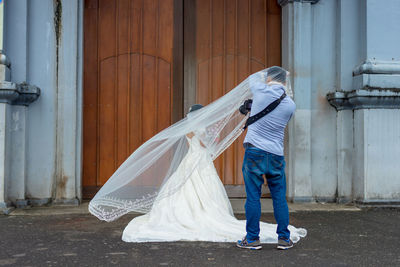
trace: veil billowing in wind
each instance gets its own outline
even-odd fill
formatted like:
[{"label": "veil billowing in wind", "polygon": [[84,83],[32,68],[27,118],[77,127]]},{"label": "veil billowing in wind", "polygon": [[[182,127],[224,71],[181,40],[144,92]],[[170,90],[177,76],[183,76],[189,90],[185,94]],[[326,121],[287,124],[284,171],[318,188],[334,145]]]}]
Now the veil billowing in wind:
[{"label": "veil billowing in wind", "polygon": [[[184,183],[187,179],[180,179],[167,193],[160,189],[183,162],[189,148],[186,135],[193,132],[207,149],[214,161],[217,157],[236,140],[243,131],[243,127],[248,117],[242,115],[238,110],[241,104],[247,99],[252,98],[250,86],[256,83],[267,83],[267,78],[272,78],[274,82],[279,82],[286,85],[286,95],[292,95],[288,77],[281,77],[266,69],[251,75],[228,93],[201,109],[191,112],[188,116],[162,131],[143,144],[133,153],[128,158],[117,170],[89,203],[89,211],[101,220],[112,221],[131,211],[147,213],[155,202],[176,192]],[[196,163],[192,162],[190,166],[185,166],[184,178],[188,178],[196,167]]]}]

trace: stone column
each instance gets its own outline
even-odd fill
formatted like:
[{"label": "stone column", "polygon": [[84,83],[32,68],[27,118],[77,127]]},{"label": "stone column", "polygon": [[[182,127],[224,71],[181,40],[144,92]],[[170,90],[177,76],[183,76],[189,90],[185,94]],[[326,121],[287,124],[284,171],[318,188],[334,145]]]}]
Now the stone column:
[{"label": "stone column", "polygon": [[[337,27],[336,34],[336,79],[338,91],[348,92],[353,90],[353,77],[352,72],[355,65],[359,63],[362,59],[360,51],[360,42],[359,38],[354,38],[359,35],[360,5],[359,1],[338,0],[337,3],[337,14],[336,23]],[[338,181],[337,196],[337,201],[340,203],[352,202],[352,196],[353,160],[353,110],[341,106],[337,111],[336,135],[337,149],[337,164],[338,172],[337,177]]]},{"label": "stone column", "polygon": [[82,92],[82,31],[83,1],[55,0],[56,20],[60,21],[55,25],[56,29],[56,41],[58,60],[56,63],[57,85],[57,101],[56,105],[57,109],[56,130],[57,139],[56,150],[56,164],[54,202],[66,204],[79,204],[81,192],[81,175],[80,171],[81,151],[81,142]]},{"label": "stone column", "polygon": [[319,1],[277,0],[282,7],[282,63],[283,67],[291,72],[291,83],[294,94],[294,100],[296,104],[296,111],[288,126],[288,143],[286,148],[288,157],[288,166],[287,170],[288,174],[288,199],[295,202],[307,202],[313,200],[311,182],[311,66],[311,46],[312,22],[311,5]]},{"label": "stone column", "polygon": [[[26,173],[26,128],[27,106],[23,105],[13,105],[11,108],[11,123],[8,127],[11,136],[10,153],[10,167],[9,186],[8,199],[14,203],[18,207],[23,207],[28,205],[25,195]],[[11,31],[5,27],[4,42],[5,49],[8,55],[13,59],[13,63],[10,80],[14,83],[22,83],[27,81],[27,25],[28,7],[27,0],[19,0],[15,1],[6,1],[5,6],[5,25],[15,25]],[[8,13],[8,10],[13,11]]]},{"label": "stone column", "polygon": [[[25,193],[26,163],[26,116],[27,106],[38,98],[40,94],[39,88],[26,84],[27,74],[26,68],[27,60],[27,0],[19,0],[17,1],[2,1],[0,4],[0,41],[1,50],[0,63],[0,193],[0,208],[6,213],[10,211],[11,203],[14,206],[26,206]],[[15,71],[13,77],[11,77],[11,64],[5,52],[8,54],[16,55],[13,67]],[[12,25],[14,29],[10,32],[7,28],[8,25]],[[13,10],[15,14],[9,14],[7,10]]]},{"label": "stone column", "polygon": [[6,102],[14,100],[17,96],[14,90],[13,85],[6,83],[5,80],[9,78],[9,63],[7,58],[3,50],[3,41],[4,7],[4,1],[0,3],[0,82],[3,86],[1,87],[8,88],[0,93],[4,92],[3,96],[4,95],[2,103],[0,103],[0,209],[6,212],[9,210],[10,202],[9,204],[7,196],[8,186],[9,167],[8,146],[10,137],[7,131],[9,124],[9,116],[10,110],[9,106]]},{"label": "stone column", "polygon": [[[328,95],[328,99],[332,105],[336,107],[339,113],[352,111],[353,121],[353,138],[354,142],[352,180],[352,191],[354,200],[364,204],[400,203],[400,173],[398,169],[398,160],[400,156],[400,51],[398,47],[400,40],[399,30],[400,18],[397,11],[400,10],[400,2],[395,0],[381,1],[375,0],[357,2],[358,22],[357,33],[353,32],[353,36],[346,37],[355,43],[359,40],[357,49],[352,49],[353,53],[360,53],[360,64],[353,66],[352,90],[338,91]],[[345,125],[338,120],[338,130]]]}]

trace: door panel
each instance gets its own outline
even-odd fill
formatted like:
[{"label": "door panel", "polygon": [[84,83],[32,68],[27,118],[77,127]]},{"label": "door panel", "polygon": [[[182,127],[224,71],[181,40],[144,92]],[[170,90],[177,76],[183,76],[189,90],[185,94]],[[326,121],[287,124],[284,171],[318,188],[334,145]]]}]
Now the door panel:
[{"label": "door panel", "polygon": [[[212,0],[208,1],[192,0],[195,7],[195,22],[187,24],[193,30],[185,30],[185,33],[196,32],[190,36],[185,36],[186,43],[196,43],[191,53],[195,55],[190,67],[196,70],[186,75],[184,79],[192,79],[196,81],[193,89],[196,93],[195,102],[203,104],[207,104],[228,92],[243,80],[250,74],[273,65],[281,65],[281,36],[280,31],[281,10],[276,0]],[[244,134],[214,162],[222,180],[225,185],[239,185],[244,183],[241,168],[244,151],[242,145]],[[190,38],[194,38],[194,42]]]},{"label": "door panel", "polygon": [[85,36],[84,47],[85,51],[84,86],[84,121],[83,174],[83,197],[91,197],[107,180],[125,159],[139,146],[158,132],[170,125],[173,121],[174,106],[178,107],[182,105],[182,100],[173,103],[174,91],[182,90],[173,81],[174,59],[179,59],[173,45],[174,40],[178,40],[174,34],[174,0],[85,0]]}]

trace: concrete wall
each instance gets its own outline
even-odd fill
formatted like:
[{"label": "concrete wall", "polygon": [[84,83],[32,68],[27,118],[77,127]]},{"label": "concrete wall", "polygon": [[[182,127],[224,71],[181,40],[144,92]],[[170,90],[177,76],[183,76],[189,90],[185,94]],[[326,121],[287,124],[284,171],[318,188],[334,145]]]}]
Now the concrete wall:
[{"label": "concrete wall", "polygon": [[[350,92],[375,88],[380,92],[387,89],[394,91],[400,89],[400,28],[400,0],[348,0],[292,1],[283,1],[282,24],[282,36],[283,66],[291,71],[297,112],[290,123],[287,149],[288,159],[288,197],[295,201],[348,201],[354,199],[362,201],[399,200],[400,185],[396,159],[400,158],[400,148],[399,109],[383,105],[374,107],[342,108],[336,109],[329,105],[326,96],[329,92]],[[11,62],[11,81],[17,83],[25,82],[41,87],[41,95],[38,100],[27,107],[17,106],[4,106],[1,119],[8,127],[1,134],[9,136],[7,146],[2,147],[4,164],[8,169],[3,171],[8,177],[0,186],[0,191],[7,191],[8,198],[14,201],[28,199],[31,204],[43,204],[51,201],[76,203],[80,196],[81,185],[82,59],[83,0],[8,0],[5,6],[5,25],[4,48]],[[367,70],[371,60],[378,70]],[[379,94],[370,98],[381,101]]]},{"label": "concrete wall", "polygon": [[6,27],[5,40],[5,50],[11,62],[11,82],[25,82],[38,86],[41,90],[41,97],[27,108],[12,106],[15,129],[12,151],[14,155],[12,173],[11,199],[21,199],[21,191],[32,204],[42,204],[54,199],[64,201],[76,201],[80,196],[80,145],[81,101],[81,97],[82,57],[81,53],[82,35],[82,7],[83,1],[73,0],[64,1],[42,0],[14,0],[5,2],[5,23]]},{"label": "concrete wall", "polygon": [[[400,176],[397,162],[400,157],[400,102],[398,94],[400,87],[400,49],[399,45],[400,39],[400,1],[392,0],[384,1],[370,0],[361,2],[360,29],[364,29],[364,34],[360,34],[361,60],[361,66],[354,69],[353,90],[363,90],[374,97],[359,97],[360,104],[368,104],[370,109],[354,110],[354,148],[355,158],[353,176],[353,181],[354,198],[358,201],[366,203],[389,202],[400,202]],[[377,96],[386,93],[386,97]],[[375,100],[375,103],[371,103],[371,99]]]},{"label": "concrete wall", "polygon": [[[360,30],[361,16],[361,0],[337,0],[336,19],[336,86],[331,90],[345,91],[349,91],[353,90],[353,77],[352,73],[355,66],[359,64],[362,60],[362,55],[360,47],[362,38],[360,36],[365,34]],[[339,202],[346,202],[352,200],[353,168],[353,110],[340,110],[337,114],[337,121],[336,138],[337,146],[336,150],[337,156],[337,165],[338,187],[337,197]]]},{"label": "concrete wall", "polygon": [[[26,197],[29,199],[44,199],[52,197],[56,167],[55,163],[56,151],[56,122],[57,102],[56,51],[57,53],[54,20],[54,9],[52,0],[35,0],[33,1],[28,1],[28,43],[27,82],[38,86],[41,90],[41,95],[39,99],[30,105],[27,114],[27,156]],[[14,12],[18,12],[16,9],[10,9]]]},{"label": "concrete wall", "polygon": [[[289,128],[288,152],[289,156],[289,173],[288,190],[289,198],[295,201],[306,201],[310,200],[347,202],[355,199],[362,202],[379,201],[399,201],[400,181],[396,165],[392,159],[400,158],[400,138],[398,126],[400,121],[398,115],[400,100],[397,92],[400,88],[400,49],[397,45],[400,41],[400,1],[358,0],[331,0],[309,1],[283,1],[283,65],[292,72],[295,98],[298,108]],[[347,97],[341,99],[342,103],[336,102],[335,108],[328,103],[326,96],[331,92],[353,93],[351,106]],[[311,182],[306,178],[308,172]]]},{"label": "concrete wall", "polygon": [[385,60],[390,61],[395,60],[400,61],[399,37],[400,9],[400,1],[396,0],[387,0],[383,1],[379,0],[369,0],[365,1],[362,1],[366,16],[364,21],[365,33],[365,46],[364,50],[367,58],[374,58],[380,60]]},{"label": "concrete wall", "polygon": [[398,162],[400,158],[400,110],[386,109],[364,109],[354,111],[355,145],[355,156],[354,161],[355,165],[354,176],[354,199],[363,202],[377,202],[395,200],[400,200],[400,174],[398,170]]},{"label": "concrete wall", "polygon": [[322,1],[312,6],[312,30],[311,81],[311,135],[311,157],[312,193],[314,198],[322,200],[335,200],[337,187],[336,137],[336,111],[329,104],[326,100],[326,94],[334,88],[336,88],[336,29],[337,25],[336,21],[337,1]]},{"label": "concrete wall", "polygon": [[336,200],[337,189],[336,132],[336,110],[330,106],[326,99],[326,94],[336,88],[336,33],[337,1],[321,1],[316,4],[301,1],[287,4],[283,8],[283,66],[291,70],[294,92],[294,97],[297,107],[295,115],[289,126],[288,159],[289,163],[288,194],[290,199],[294,201],[310,201],[314,199],[324,201],[331,201]]}]

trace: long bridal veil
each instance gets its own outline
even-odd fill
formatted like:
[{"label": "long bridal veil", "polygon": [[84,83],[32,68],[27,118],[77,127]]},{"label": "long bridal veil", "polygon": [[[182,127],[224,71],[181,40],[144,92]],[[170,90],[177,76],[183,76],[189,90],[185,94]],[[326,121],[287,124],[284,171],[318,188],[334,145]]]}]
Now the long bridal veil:
[{"label": "long bridal veil", "polygon": [[[251,75],[228,93],[201,109],[192,112],[186,117],[156,135],[146,142],[130,155],[126,160],[117,170],[89,203],[89,211],[101,220],[112,221],[127,213],[132,211],[146,213],[150,210],[154,203],[172,194],[182,186],[195,168],[199,162],[191,162],[190,166],[184,166],[184,178],[167,190],[160,190],[180,165],[184,164],[183,159],[187,153],[189,148],[186,135],[194,131],[214,160],[239,137],[242,132],[247,116],[243,116],[238,110],[241,104],[247,99],[252,98],[250,87],[256,83],[266,83],[267,74],[275,81],[279,81],[279,77],[274,77],[274,73],[268,73],[268,68]],[[287,76],[286,81],[286,95],[292,95],[289,81]]]}]

